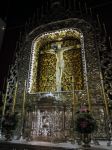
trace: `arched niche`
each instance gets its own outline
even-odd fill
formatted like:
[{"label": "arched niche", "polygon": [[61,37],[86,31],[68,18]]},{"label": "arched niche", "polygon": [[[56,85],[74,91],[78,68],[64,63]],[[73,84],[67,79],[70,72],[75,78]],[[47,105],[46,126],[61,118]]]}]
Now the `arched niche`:
[{"label": "arched niche", "polygon": [[78,29],[74,28],[66,28],[58,30],[47,32],[37,36],[32,42],[31,54],[30,59],[30,63],[28,89],[28,93],[33,94],[39,92],[59,92],[77,90],[83,90],[84,88],[84,74],[85,64],[83,64],[85,56],[84,57],[83,39],[83,35]]}]

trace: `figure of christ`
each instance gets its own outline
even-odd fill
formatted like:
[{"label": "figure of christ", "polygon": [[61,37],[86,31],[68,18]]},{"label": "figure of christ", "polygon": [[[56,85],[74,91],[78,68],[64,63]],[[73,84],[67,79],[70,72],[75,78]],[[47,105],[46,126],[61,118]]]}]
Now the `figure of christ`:
[{"label": "figure of christ", "polygon": [[64,69],[64,60],[63,55],[64,51],[66,51],[70,50],[74,48],[74,46],[64,47],[60,46],[62,45],[62,42],[56,42],[56,43],[51,45],[51,49],[45,51],[45,53],[50,53],[56,55],[57,62],[56,63],[56,84],[57,92],[60,92],[62,87],[61,86],[61,82],[62,76]]}]

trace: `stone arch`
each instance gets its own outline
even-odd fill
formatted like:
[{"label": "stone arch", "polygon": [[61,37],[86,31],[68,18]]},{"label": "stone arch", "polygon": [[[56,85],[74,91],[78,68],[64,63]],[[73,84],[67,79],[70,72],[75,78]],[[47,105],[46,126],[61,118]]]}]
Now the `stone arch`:
[{"label": "stone arch", "polygon": [[[100,78],[99,74],[98,61],[96,61],[98,58],[97,54],[97,50],[95,47],[94,31],[92,26],[88,23],[82,19],[72,18],[70,19],[68,19],[60,21],[54,22],[44,25],[40,26],[36,28],[27,35],[25,43],[25,47],[23,47],[22,56],[23,54],[23,61],[20,62],[19,73],[19,78],[18,76],[19,83],[18,92],[20,98],[20,92],[21,94],[24,88],[24,82],[26,79],[27,81],[27,92],[28,92],[29,84],[30,69],[29,64],[31,60],[31,52],[32,42],[37,37],[42,35],[43,33],[46,34],[49,32],[52,32],[65,29],[77,29],[83,36],[83,41],[81,40],[83,46],[82,47],[86,50],[84,51],[83,51],[85,58],[81,61],[85,61],[87,62],[85,66],[83,68],[85,69],[84,82],[84,88],[79,93],[79,97],[78,95],[79,100],[85,101],[91,97],[91,99],[94,99],[94,94],[93,94],[95,90],[93,89],[91,89],[91,84],[94,84],[92,85],[96,86],[96,84],[100,84]],[[90,89],[93,91],[91,96],[87,94],[89,93],[87,90],[89,85],[90,88],[89,89]],[[98,82],[96,83],[96,79],[93,79],[93,75],[91,74],[97,74]],[[32,99],[32,95],[30,93],[27,93],[28,97],[31,99]],[[37,94],[36,95],[34,91],[33,98],[38,97]],[[99,95],[100,100],[101,98],[101,94],[100,94]],[[88,81],[89,79],[89,83]],[[21,88],[22,86],[23,88]],[[101,90],[100,92],[101,93]]]}]

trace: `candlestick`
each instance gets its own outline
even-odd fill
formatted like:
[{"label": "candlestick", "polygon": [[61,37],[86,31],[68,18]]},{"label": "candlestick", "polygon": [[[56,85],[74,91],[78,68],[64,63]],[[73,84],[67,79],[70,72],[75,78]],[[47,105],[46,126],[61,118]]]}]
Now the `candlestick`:
[{"label": "candlestick", "polygon": [[73,103],[72,101],[73,107],[73,111],[75,112],[76,111],[76,107],[77,99],[74,89],[75,91],[74,86],[74,76],[72,76],[72,80],[73,90]]},{"label": "candlestick", "polygon": [[79,7],[81,15],[82,16],[83,16],[82,13],[81,5],[79,1]]},{"label": "candlestick", "polygon": [[4,116],[6,107],[7,101],[7,94],[9,87],[9,82],[7,82],[6,95],[5,93],[4,104],[2,114],[2,118]]},{"label": "candlestick", "polygon": [[104,23],[103,22],[103,26],[105,34],[107,34],[106,28]]},{"label": "candlestick", "polygon": [[97,13],[97,19],[99,27],[101,27],[99,16]]},{"label": "candlestick", "polygon": [[24,110],[26,98],[26,79],[25,81],[24,88],[23,100],[22,113],[24,117],[25,108]]},{"label": "candlestick", "polygon": [[24,106],[25,108],[26,95],[26,81],[25,79],[24,89],[23,98],[22,111],[22,119],[21,132],[21,138],[19,139],[23,140],[23,134],[24,130],[23,132],[24,128],[24,118],[25,110]]},{"label": "candlestick", "polygon": [[88,13],[87,6],[86,2],[85,4],[85,8],[86,14]]},{"label": "candlestick", "polygon": [[16,98],[17,92],[18,82],[16,82],[14,95],[13,101],[12,112],[13,114],[15,110]]},{"label": "candlestick", "polygon": [[72,76],[72,81],[73,93],[73,99],[72,103],[74,106],[74,76]]},{"label": "candlestick", "polygon": [[101,92],[104,98],[105,109],[106,111],[107,117],[109,114],[108,105],[106,96],[104,86],[102,74],[100,71],[101,84]]},{"label": "candlestick", "polygon": [[90,14],[92,18],[92,9],[90,7]]},{"label": "candlestick", "polygon": [[109,40],[110,48],[112,48],[112,45],[111,40],[109,35]]}]

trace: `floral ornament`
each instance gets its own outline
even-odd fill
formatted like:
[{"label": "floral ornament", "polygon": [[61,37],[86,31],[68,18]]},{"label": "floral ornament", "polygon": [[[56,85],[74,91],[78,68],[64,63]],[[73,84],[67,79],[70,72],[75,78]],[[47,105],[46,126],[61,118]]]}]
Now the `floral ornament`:
[{"label": "floral ornament", "polygon": [[76,131],[80,133],[88,133],[88,134],[93,132],[97,129],[97,125],[96,120],[95,120],[87,109],[81,109],[77,114],[76,118],[75,119],[75,131]]},{"label": "floral ornament", "polygon": [[15,130],[17,123],[18,119],[17,121],[17,113],[15,113],[13,114],[8,111],[5,115],[2,121],[2,129],[5,130],[3,129],[8,130]]}]

